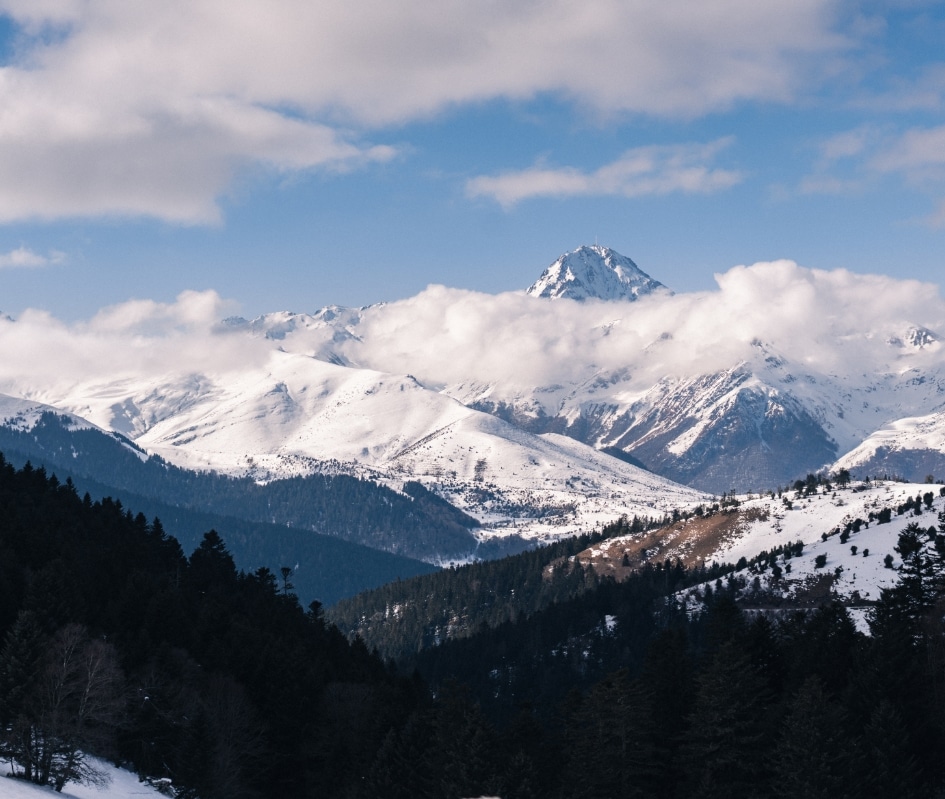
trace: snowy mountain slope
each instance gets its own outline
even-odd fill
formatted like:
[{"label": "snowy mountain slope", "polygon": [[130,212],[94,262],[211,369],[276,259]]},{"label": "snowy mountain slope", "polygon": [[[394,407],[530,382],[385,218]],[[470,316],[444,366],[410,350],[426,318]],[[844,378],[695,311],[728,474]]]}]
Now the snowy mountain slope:
[{"label": "snowy mountain slope", "polygon": [[[876,601],[882,588],[894,585],[898,579],[897,566],[902,562],[895,551],[900,531],[910,522],[937,527],[937,514],[945,509],[941,485],[877,481],[801,496],[792,490],[779,499],[770,496],[738,497],[739,505],[707,517],[692,517],[657,531],[607,540],[578,556],[583,562],[593,564],[598,573],[613,573],[618,577],[643,560],[681,559],[689,567],[716,562],[735,564],[742,558],[750,561],[760,554],[802,542],[801,554],[767,558],[764,565],[735,572],[747,583],[743,594],[750,599],[754,577],[759,577],[760,588],[771,595],[754,599],[763,604],[772,602],[772,596],[790,597],[794,602],[815,605],[834,597],[855,603]],[[931,493],[932,507],[921,501],[922,511],[917,516],[913,509],[897,515],[898,507]],[[892,510],[890,522],[881,524],[876,518],[885,507]],[[859,518],[858,528],[842,538],[840,533]],[[776,563],[782,571],[780,578],[774,576],[771,567]],[[697,591],[686,593],[691,602],[698,603]],[[817,566],[817,556],[827,556],[824,565]],[[623,566],[624,552],[628,555],[630,566]],[[891,567],[885,564],[886,555],[893,556]]]},{"label": "snowy mountain slope", "polygon": [[102,428],[81,417],[46,404],[0,394],[0,426],[21,431],[33,430],[45,414],[54,414],[60,417],[63,424],[68,430],[95,430],[112,438],[142,460],[147,458],[147,454],[133,445],[123,436]]},{"label": "snowy mountain slope", "polygon": [[[63,412],[46,404],[0,394],[0,425],[20,430],[31,430],[37,423],[42,415],[51,412],[61,414]],[[71,414],[66,414],[72,429],[100,429],[86,420]]]},{"label": "snowy mountain slope", "polygon": [[308,460],[357,461],[368,468],[382,464],[433,430],[447,426],[471,412],[467,408],[434,392],[427,391],[410,377],[386,375],[369,370],[350,369],[305,356],[275,350],[264,368],[213,380],[212,388],[198,401],[171,417],[158,422],[137,438],[140,444],[172,461],[196,467],[209,467],[229,473],[252,473],[261,478],[311,471]]},{"label": "snowy mountain slope", "polygon": [[229,329],[246,332],[273,341],[283,342],[287,339],[304,337],[315,344],[305,353],[319,359],[339,365],[352,365],[339,353],[339,349],[350,342],[358,342],[357,327],[362,317],[363,309],[346,308],[338,306],[326,306],[313,314],[278,312],[265,314],[250,321],[240,317],[231,317],[223,321]]},{"label": "snowy mountain slope", "polygon": [[[853,376],[816,370],[780,355],[759,342],[753,345],[735,365],[713,372],[681,377],[665,377],[639,391],[632,363],[624,373],[600,374],[580,384],[504,394],[503,386],[466,383],[445,389],[473,406],[535,432],[558,431],[598,447],[617,447],[637,457],[651,469],[673,480],[714,492],[756,490],[777,485],[832,464],[840,454],[885,421],[924,408],[940,408],[945,402],[945,369],[920,353],[893,352],[894,361],[880,362],[874,374]],[[901,468],[887,471],[920,477],[927,473]],[[922,366],[908,363],[912,354],[918,355]],[[903,425],[892,428],[897,435],[905,433]]]},{"label": "snowy mountain slope", "polygon": [[644,272],[630,259],[606,247],[596,245],[590,246],[585,245],[562,256],[544,271],[538,279],[526,292],[530,296],[554,299],[566,298],[580,301],[594,299],[611,301],[622,300],[635,300],[641,296],[660,291],[670,293],[667,288]]},{"label": "snowy mountain slope", "polygon": [[552,434],[534,436],[488,415],[475,413],[418,445],[386,467],[385,475],[406,476],[423,483],[484,523],[475,533],[482,539],[513,534],[525,538],[548,540],[585,531],[607,523],[622,514],[658,518],[678,507],[687,507],[706,499],[705,495],[659,477],[563,436]]},{"label": "snowy mountain slope", "polygon": [[[705,499],[699,492],[677,485],[564,436],[531,434],[489,415],[469,408],[441,393],[426,389],[413,378],[342,366],[275,348],[260,368],[216,375],[168,376],[166,382],[143,381],[138,387],[124,380],[111,387],[100,385],[94,395],[82,391],[62,398],[64,408],[81,407],[94,418],[138,432],[135,443],[181,467],[250,476],[260,481],[327,470],[369,477],[400,491],[405,481],[418,481],[484,522],[481,539],[508,536],[548,539],[583,531],[623,513],[655,517]],[[200,387],[189,395],[182,386]]]},{"label": "snowy mountain slope", "polygon": [[514,533],[523,537],[567,535],[624,512],[657,517],[677,506],[699,501],[701,495],[561,436],[535,436],[420,386],[414,379],[346,368],[295,355],[274,352],[267,374],[248,375],[218,387],[211,399],[151,428],[137,440],[143,446],[175,463],[264,479],[328,467],[369,476],[396,487],[410,479],[430,487],[487,524],[486,536]]},{"label": "snowy mountain slope", "polygon": [[945,475],[945,411],[922,416],[899,419],[875,431],[858,446],[837,460],[837,468],[846,468],[857,474],[882,475]]}]

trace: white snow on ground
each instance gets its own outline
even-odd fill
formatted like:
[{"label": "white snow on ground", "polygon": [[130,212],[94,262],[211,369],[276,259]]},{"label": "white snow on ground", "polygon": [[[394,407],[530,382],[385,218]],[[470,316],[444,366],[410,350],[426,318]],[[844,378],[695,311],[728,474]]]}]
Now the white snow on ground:
[{"label": "white snow on ground", "polygon": [[3,799],[52,799],[56,797],[67,799],[162,799],[162,794],[152,787],[139,781],[136,775],[126,770],[118,768],[99,760],[98,765],[105,771],[109,778],[109,783],[104,789],[72,783],[66,785],[61,793],[55,792],[52,788],[39,786],[17,779],[4,776],[9,772],[8,763],[0,763],[0,794]]},{"label": "white snow on ground", "polygon": [[[545,541],[582,532],[613,521],[618,515],[660,517],[676,508],[693,505],[705,500],[705,495],[642,470],[560,435],[533,436],[488,415],[476,413],[392,464],[386,474],[418,480],[482,522],[481,538],[514,534]],[[482,480],[476,480],[476,463],[482,464]],[[460,468],[456,478],[449,477],[454,465]],[[476,454],[470,461],[468,453]]]},{"label": "white snow on ground", "polygon": [[[783,494],[793,507],[789,510],[783,501],[768,497],[742,498],[741,510],[760,509],[768,512],[768,518],[747,522],[739,536],[721,546],[707,562],[736,563],[741,556],[749,560],[763,552],[798,541],[804,544],[802,555],[786,559],[780,556],[777,563],[783,568],[790,563],[791,573],[784,573],[779,584],[772,583],[770,567],[759,575],[761,587],[768,590],[775,588],[785,596],[797,595],[811,581],[829,574],[837,577],[831,589],[838,599],[857,601],[854,591],[864,603],[878,600],[881,589],[896,584],[901,560],[895,552],[899,533],[912,521],[925,528],[938,526],[938,513],[945,510],[945,497],[940,496],[940,485],[875,481],[871,483],[856,483],[849,488],[819,494],[806,498],[797,498],[794,492]],[[841,544],[840,535],[828,535],[858,518],[866,522],[871,511],[875,514],[886,507],[892,508],[891,522],[884,524],[870,523]],[[933,505],[916,516],[911,512],[896,516],[895,509],[909,498],[929,493],[934,495]],[[694,594],[704,585],[683,593],[692,607],[699,606]],[[746,577],[750,585],[756,575],[746,570],[735,573]],[[826,555],[826,564],[818,569],[815,564],[816,557]],[[893,555],[892,568],[887,568],[884,563],[885,555]],[[822,533],[828,533],[827,541],[822,540]]]}]

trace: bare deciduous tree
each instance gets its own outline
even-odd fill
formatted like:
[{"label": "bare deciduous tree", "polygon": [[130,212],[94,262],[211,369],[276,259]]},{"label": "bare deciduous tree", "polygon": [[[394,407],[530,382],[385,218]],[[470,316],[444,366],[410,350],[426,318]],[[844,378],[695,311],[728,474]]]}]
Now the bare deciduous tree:
[{"label": "bare deciduous tree", "polygon": [[103,640],[91,639],[83,625],[70,624],[56,632],[48,641],[37,662],[37,671],[30,683],[19,713],[7,733],[7,751],[13,762],[21,767],[23,777],[39,784],[50,785],[60,792],[68,781],[99,785],[106,779],[87,756],[89,752],[104,753],[124,713],[124,680],[114,648]]}]

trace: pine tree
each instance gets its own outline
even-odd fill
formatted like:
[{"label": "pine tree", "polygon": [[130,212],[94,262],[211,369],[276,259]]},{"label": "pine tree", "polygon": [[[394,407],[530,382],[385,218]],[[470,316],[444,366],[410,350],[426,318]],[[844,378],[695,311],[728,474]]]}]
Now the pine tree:
[{"label": "pine tree", "polygon": [[697,694],[682,752],[682,760],[688,778],[690,793],[707,799],[753,795],[762,776],[770,737],[767,720],[771,695],[763,676],[734,642],[729,641],[721,646],[697,681]]},{"label": "pine tree", "polygon": [[877,703],[854,749],[856,753],[856,768],[852,785],[857,796],[868,796],[874,799],[915,799],[928,795],[913,748],[914,739],[898,710],[890,703],[884,700]]},{"label": "pine tree", "polygon": [[925,614],[943,590],[943,563],[934,547],[930,547],[927,534],[916,522],[911,522],[900,534],[895,551],[901,556],[900,578],[897,592],[908,609],[910,616],[916,619]]},{"label": "pine tree", "polygon": [[641,683],[630,681],[627,671],[623,670],[609,676],[594,686],[586,697],[574,706],[567,720],[567,749],[571,764],[568,770],[568,797],[642,797],[654,795],[653,788],[656,782],[656,766],[653,755],[653,726],[650,699]]},{"label": "pine tree", "polygon": [[789,705],[773,761],[774,775],[772,794],[783,799],[843,799],[843,797],[863,794],[853,794],[849,782],[848,733],[843,712],[826,693],[820,680],[815,676],[806,680],[797,691],[788,697]]},{"label": "pine tree", "polygon": [[20,766],[22,776],[29,781],[34,779],[34,770],[37,765],[32,740],[32,725],[30,721],[31,700],[35,692],[43,654],[47,641],[43,634],[35,614],[30,611],[21,611],[5,638],[3,647],[0,651],[0,755],[10,761],[16,774],[15,764]]}]

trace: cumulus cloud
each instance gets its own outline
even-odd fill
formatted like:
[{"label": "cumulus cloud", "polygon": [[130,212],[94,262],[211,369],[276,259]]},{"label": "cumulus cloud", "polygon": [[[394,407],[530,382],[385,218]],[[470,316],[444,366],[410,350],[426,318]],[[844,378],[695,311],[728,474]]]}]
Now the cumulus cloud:
[{"label": "cumulus cloud", "polygon": [[577,4],[563,0],[529,0],[514,3],[414,0],[321,1],[174,0],[158,3],[129,3],[122,0],[2,0],[0,9],[20,26],[14,61],[0,68],[0,220],[107,214],[147,215],[182,223],[207,223],[219,218],[218,201],[241,170],[262,166],[275,170],[342,169],[394,157],[395,148],[371,141],[371,129],[428,117],[453,107],[500,98],[519,100],[550,93],[604,113],[630,112],[689,118],[745,101],[790,101],[847,43],[834,32],[836,0],[725,0],[694,4],[680,0],[598,0]]},{"label": "cumulus cloud", "polygon": [[57,251],[52,251],[47,255],[42,255],[24,246],[19,247],[6,253],[0,254],[0,269],[21,268],[38,268],[50,265],[63,263],[66,259],[65,253]]},{"label": "cumulus cloud", "polygon": [[737,171],[715,168],[710,165],[719,151],[732,142],[727,137],[708,144],[693,144],[639,147],[627,151],[615,161],[590,172],[568,167],[554,169],[538,166],[524,170],[507,172],[494,176],[480,176],[467,181],[466,192],[471,197],[491,197],[505,207],[510,207],[525,199],[540,197],[609,196],[635,197],[673,193],[711,193],[728,188],[742,180],[742,175]]},{"label": "cumulus cloud", "polygon": [[220,320],[236,311],[237,307],[233,301],[223,299],[215,291],[183,291],[172,304],[148,300],[132,300],[102,309],[88,322],[78,328],[91,333],[121,336],[142,335],[163,338],[173,334],[200,336],[204,332],[215,332]]}]

